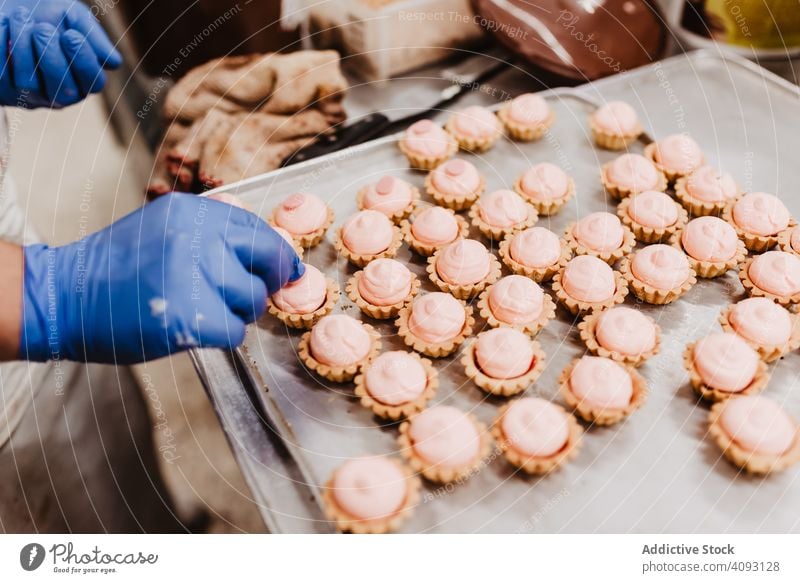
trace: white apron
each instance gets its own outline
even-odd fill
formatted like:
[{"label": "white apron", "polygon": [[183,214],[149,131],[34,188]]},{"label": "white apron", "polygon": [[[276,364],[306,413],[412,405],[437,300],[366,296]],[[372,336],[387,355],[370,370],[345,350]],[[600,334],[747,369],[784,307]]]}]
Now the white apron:
[{"label": "white apron", "polygon": [[[144,400],[129,370],[125,367],[86,365],[66,362],[44,363],[10,362],[0,364],[0,533],[39,532],[165,532],[181,530],[157,467],[149,417]],[[20,244],[35,242],[37,236],[26,224],[24,215],[17,203],[13,183],[7,173],[8,132],[9,122],[0,108],[0,239]]]}]

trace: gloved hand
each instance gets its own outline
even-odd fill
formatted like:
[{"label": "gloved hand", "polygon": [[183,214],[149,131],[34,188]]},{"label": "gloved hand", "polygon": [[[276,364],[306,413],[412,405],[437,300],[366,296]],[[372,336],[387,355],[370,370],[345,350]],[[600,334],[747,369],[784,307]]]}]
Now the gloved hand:
[{"label": "gloved hand", "polygon": [[24,249],[23,311],[19,358],[38,361],[57,359],[126,364],[149,360],[194,347],[232,348],[243,341],[246,323],[254,321],[265,311],[267,295],[302,275],[304,266],[290,245],[257,215],[222,202],[174,192],[148,204],[101,231],[61,248],[35,244]]},{"label": "gloved hand", "polygon": [[122,59],[97,20],[86,5],[76,0],[0,0],[0,104],[24,107],[60,107],[76,103],[91,93],[101,91],[106,81],[104,68],[114,69],[122,63]]}]

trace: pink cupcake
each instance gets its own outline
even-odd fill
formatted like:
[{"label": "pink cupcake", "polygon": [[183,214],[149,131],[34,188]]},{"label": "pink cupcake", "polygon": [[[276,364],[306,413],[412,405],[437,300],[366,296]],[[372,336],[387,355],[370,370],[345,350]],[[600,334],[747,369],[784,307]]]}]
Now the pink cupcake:
[{"label": "pink cupcake", "polygon": [[397,144],[407,158],[412,167],[423,170],[431,170],[453,156],[458,151],[458,145],[455,139],[442,128],[429,120],[420,120],[409,127]]},{"label": "pink cupcake", "polygon": [[482,152],[490,149],[502,134],[502,126],[494,113],[481,106],[470,106],[451,115],[444,127],[455,139],[461,149],[470,152]]},{"label": "pink cupcake", "polygon": [[670,242],[686,254],[692,268],[696,273],[698,277],[709,278],[717,277],[736,267],[746,259],[746,249],[743,242],[738,238],[736,232],[730,224],[714,216],[702,216],[692,220],[674,235]]},{"label": "pink cupcake", "polygon": [[318,321],[311,330],[303,335],[298,346],[298,356],[308,369],[333,382],[350,382],[365,364],[379,353],[381,344],[379,333],[372,327],[343,314],[326,315]]},{"label": "pink cupcake", "polygon": [[763,475],[784,470],[800,461],[800,425],[775,402],[762,396],[743,396],[717,403],[713,406],[709,415],[709,434],[721,449],[725,457],[736,466],[752,474]]},{"label": "pink cupcake", "polygon": [[673,134],[648,145],[645,149],[645,154],[667,178],[670,183],[680,178],[691,174],[704,164],[704,156],[700,147],[691,137],[685,134]]},{"label": "pink cupcake", "polygon": [[436,358],[447,356],[457,350],[472,333],[475,321],[472,312],[472,308],[449,294],[441,292],[435,292],[416,297],[410,304],[399,311],[396,323],[398,334],[404,341],[406,345],[418,352]]},{"label": "pink cupcake", "polygon": [[620,266],[620,271],[627,282],[630,290],[641,300],[647,303],[659,305],[671,303],[689,290],[696,282],[696,275],[690,264],[686,255],[674,246],[663,244],[656,244],[643,248],[624,259]]},{"label": "pink cupcake", "polygon": [[698,168],[688,175],[677,179],[675,186],[675,194],[685,209],[695,216],[719,215],[729,203],[739,196],[740,190],[732,176],[727,173],[723,173],[711,166],[706,165]]},{"label": "pink cupcake", "polygon": [[622,199],[633,194],[650,190],[663,192],[667,187],[667,180],[664,174],[648,159],[638,154],[626,153],[603,165],[601,169],[601,182],[608,193],[615,199]]},{"label": "pink cupcake", "polygon": [[545,363],[545,356],[539,344],[523,332],[514,328],[500,327],[480,333],[464,352],[461,361],[464,366],[466,376],[474,381],[477,386],[489,394],[508,397],[521,392],[534,383],[544,369]]},{"label": "pink cupcake", "polygon": [[660,347],[660,329],[654,321],[639,310],[623,306],[616,306],[609,309],[594,313],[588,316],[578,326],[581,337],[590,352],[599,356],[606,357],[626,365],[639,366],[658,352]]},{"label": "pink cupcake", "polygon": [[434,200],[437,204],[456,211],[468,208],[476,201],[485,188],[485,181],[473,164],[461,159],[453,159],[443,164],[428,174],[425,180],[426,191]]},{"label": "pink cupcake", "polygon": [[739,271],[739,277],[748,295],[767,298],[786,306],[800,304],[800,256],[782,251],[770,251],[747,259]]},{"label": "pink cupcake", "polygon": [[384,176],[375,183],[367,185],[360,189],[357,195],[357,202],[359,210],[374,210],[384,214],[396,224],[410,215],[420,198],[419,190],[407,182],[391,176]]},{"label": "pink cupcake", "polygon": [[375,259],[395,257],[402,243],[402,233],[383,213],[373,210],[364,210],[358,212],[347,219],[343,225],[338,229],[334,244],[337,251],[355,266],[362,267]]},{"label": "pink cupcake", "polygon": [[555,165],[547,162],[534,165],[515,181],[514,190],[535,207],[539,215],[549,216],[556,213],[575,195],[575,181],[565,173],[562,169]]},{"label": "pink cupcake", "polygon": [[438,374],[428,359],[421,358],[418,354],[401,351],[389,351],[381,354],[368,364],[360,375],[355,378],[355,393],[360,399],[361,404],[383,419],[397,420],[415,414],[422,410],[435,393],[438,383]]},{"label": "pink cupcake", "polygon": [[552,279],[555,274],[566,265],[572,254],[568,246],[562,243],[555,234],[543,227],[532,227],[508,236],[501,242],[498,251],[502,261],[515,274],[527,276],[537,282],[546,282]]},{"label": "pink cupcake", "polygon": [[498,117],[512,138],[519,141],[532,141],[540,139],[553,124],[555,120],[555,115],[545,99],[536,94],[528,93],[520,95],[504,104],[498,111]]},{"label": "pink cupcake", "polygon": [[769,299],[762,297],[752,297],[731,305],[726,308],[720,317],[720,323],[725,331],[736,333],[758,351],[762,359],[769,363],[800,347],[800,321],[797,315],[790,312],[785,308]]},{"label": "pink cupcake", "polygon": [[611,268],[607,263],[596,257],[588,255],[583,255],[572,258],[561,271],[554,277],[552,287],[558,300],[574,315],[580,315],[599,310],[606,309],[623,302],[628,292],[627,284],[622,276]]},{"label": "pink cupcake", "polygon": [[551,298],[532,279],[519,275],[511,275],[502,278],[482,292],[478,305],[481,315],[491,327],[501,327],[505,326],[517,328],[530,335],[535,335],[550,320],[555,317],[555,305]]},{"label": "pink cupcake", "polygon": [[632,251],[635,244],[635,239],[632,231],[622,223],[618,217],[608,212],[595,212],[566,227],[564,241],[575,255],[592,255],[612,265]]},{"label": "pink cupcake", "polygon": [[762,192],[752,192],[743,195],[727,206],[722,217],[731,224],[749,251],[762,252],[771,249],[777,245],[782,232],[795,225],[795,221],[782,201],[774,195]]},{"label": "pink cupcake", "polygon": [[296,281],[288,283],[268,299],[268,311],[291,328],[309,329],[323,317],[331,313],[339,297],[339,287],[333,279],[325,277],[314,265],[305,264],[305,270],[303,276]]},{"label": "pink cupcake", "polygon": [[418,292],[420,285],[419,279],[401,262],[388,258],[379,258],[367,264],[363,270],[356,272],[348,282],[346,288],[347,295],[361,310],[364,314],[377,319],[386,319],[393,318]]},{"label": "pink cupcake", "polygon": [[480,242],[472,239],[460,239],[438,251],[428,259],[427,269],[431,282],[442,291],[450,293],[458,299],[466,300],[475,297],[489,285],[500,279],[501,265],[494,255]]},{"label": "pink cupcake", "polygon": [[412,251],[427,257],[432,255],[436,250],[451,243],[468,236],[469,225],[465,219],[451,210],[437,206],[431,206],[414,213],[409,219],[402,222],[401,227],[404,239]]},{"label": "pink cupcake", "polygon": [[620,101],[610,101],[599,108],[589,117],[589,123],[594,141],[599,147],[610,150],[624,150],[642,134],[643,130],[636,111],[627,103]]},{"label": "pink cupcake", "polygon": [[793,226],[781,232],[779,236],[779,244],[782,251],[800,255],[800,227],[797,226]]},{"label": "pink cupcake", "polygon": [[686,224],[688,220],[687,212],[666,193],[655,191],[644,191],[623,200],[618,207],[618,215],[625,226],[632,230],[636,240],[646,244],[668,241],[672,235]]},{"label": "pink cupcake", "polygon": [[334,220],[334,212],[319,197],[308,193],[295,193],[286,198],[279,206],[274,209],[269,221],[273,227],[279,227],[291,234],[292,238],[298,242],[303,248],[313,247],[321,241],[325,233]]},{"label": "pink cupcake", "polygon": [[475,204],[470,208],[469,215],[473,225],[485,236],[493,240],[498,240],[510,233],[530,227],[536,223],[538,216],[535,208],[523,200],[516,192],[504,188],[481,196]]}]

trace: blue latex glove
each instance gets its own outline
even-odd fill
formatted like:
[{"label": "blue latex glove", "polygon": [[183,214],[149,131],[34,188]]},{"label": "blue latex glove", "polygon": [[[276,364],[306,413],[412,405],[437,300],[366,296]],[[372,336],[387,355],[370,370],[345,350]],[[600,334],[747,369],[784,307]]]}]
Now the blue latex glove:
[{"label": "blue latex glove", "polygon": [[303,274],[304,266],[290,245],[259,217],[245,210],[194,195],[175,193],[161,197],[104,229],[81,240],[62,247],[34,245],[24,248],[23,321],[19,358],[38,361],[56,359],[125,364],[150,360],[193,347],[234,347],[243,341],[246,325],[264,313],[267,296]]},{"label": "blue latex glove", "polygon": [[123,60],[87,6],[75,0],[0,0],[0,104],[24,107],[60,107],[76,103],[91,93],[102,91],[106,81],[104,68],[117,68]]}]

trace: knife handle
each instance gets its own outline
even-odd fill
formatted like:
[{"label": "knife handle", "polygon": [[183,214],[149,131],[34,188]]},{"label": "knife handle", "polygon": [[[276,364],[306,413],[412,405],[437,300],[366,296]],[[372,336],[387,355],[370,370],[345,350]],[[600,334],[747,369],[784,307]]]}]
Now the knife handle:
[{"label": "knife handle", "polygon": [[330,133],[321,135],[314,143],[297,151],[282,162],[281,166],[285,166],[319,157],[345,148],[354,145],[362,143],[378,135],[391,125],[390,119],[379,113],[372,113],[351,124],[341,126]]}]

